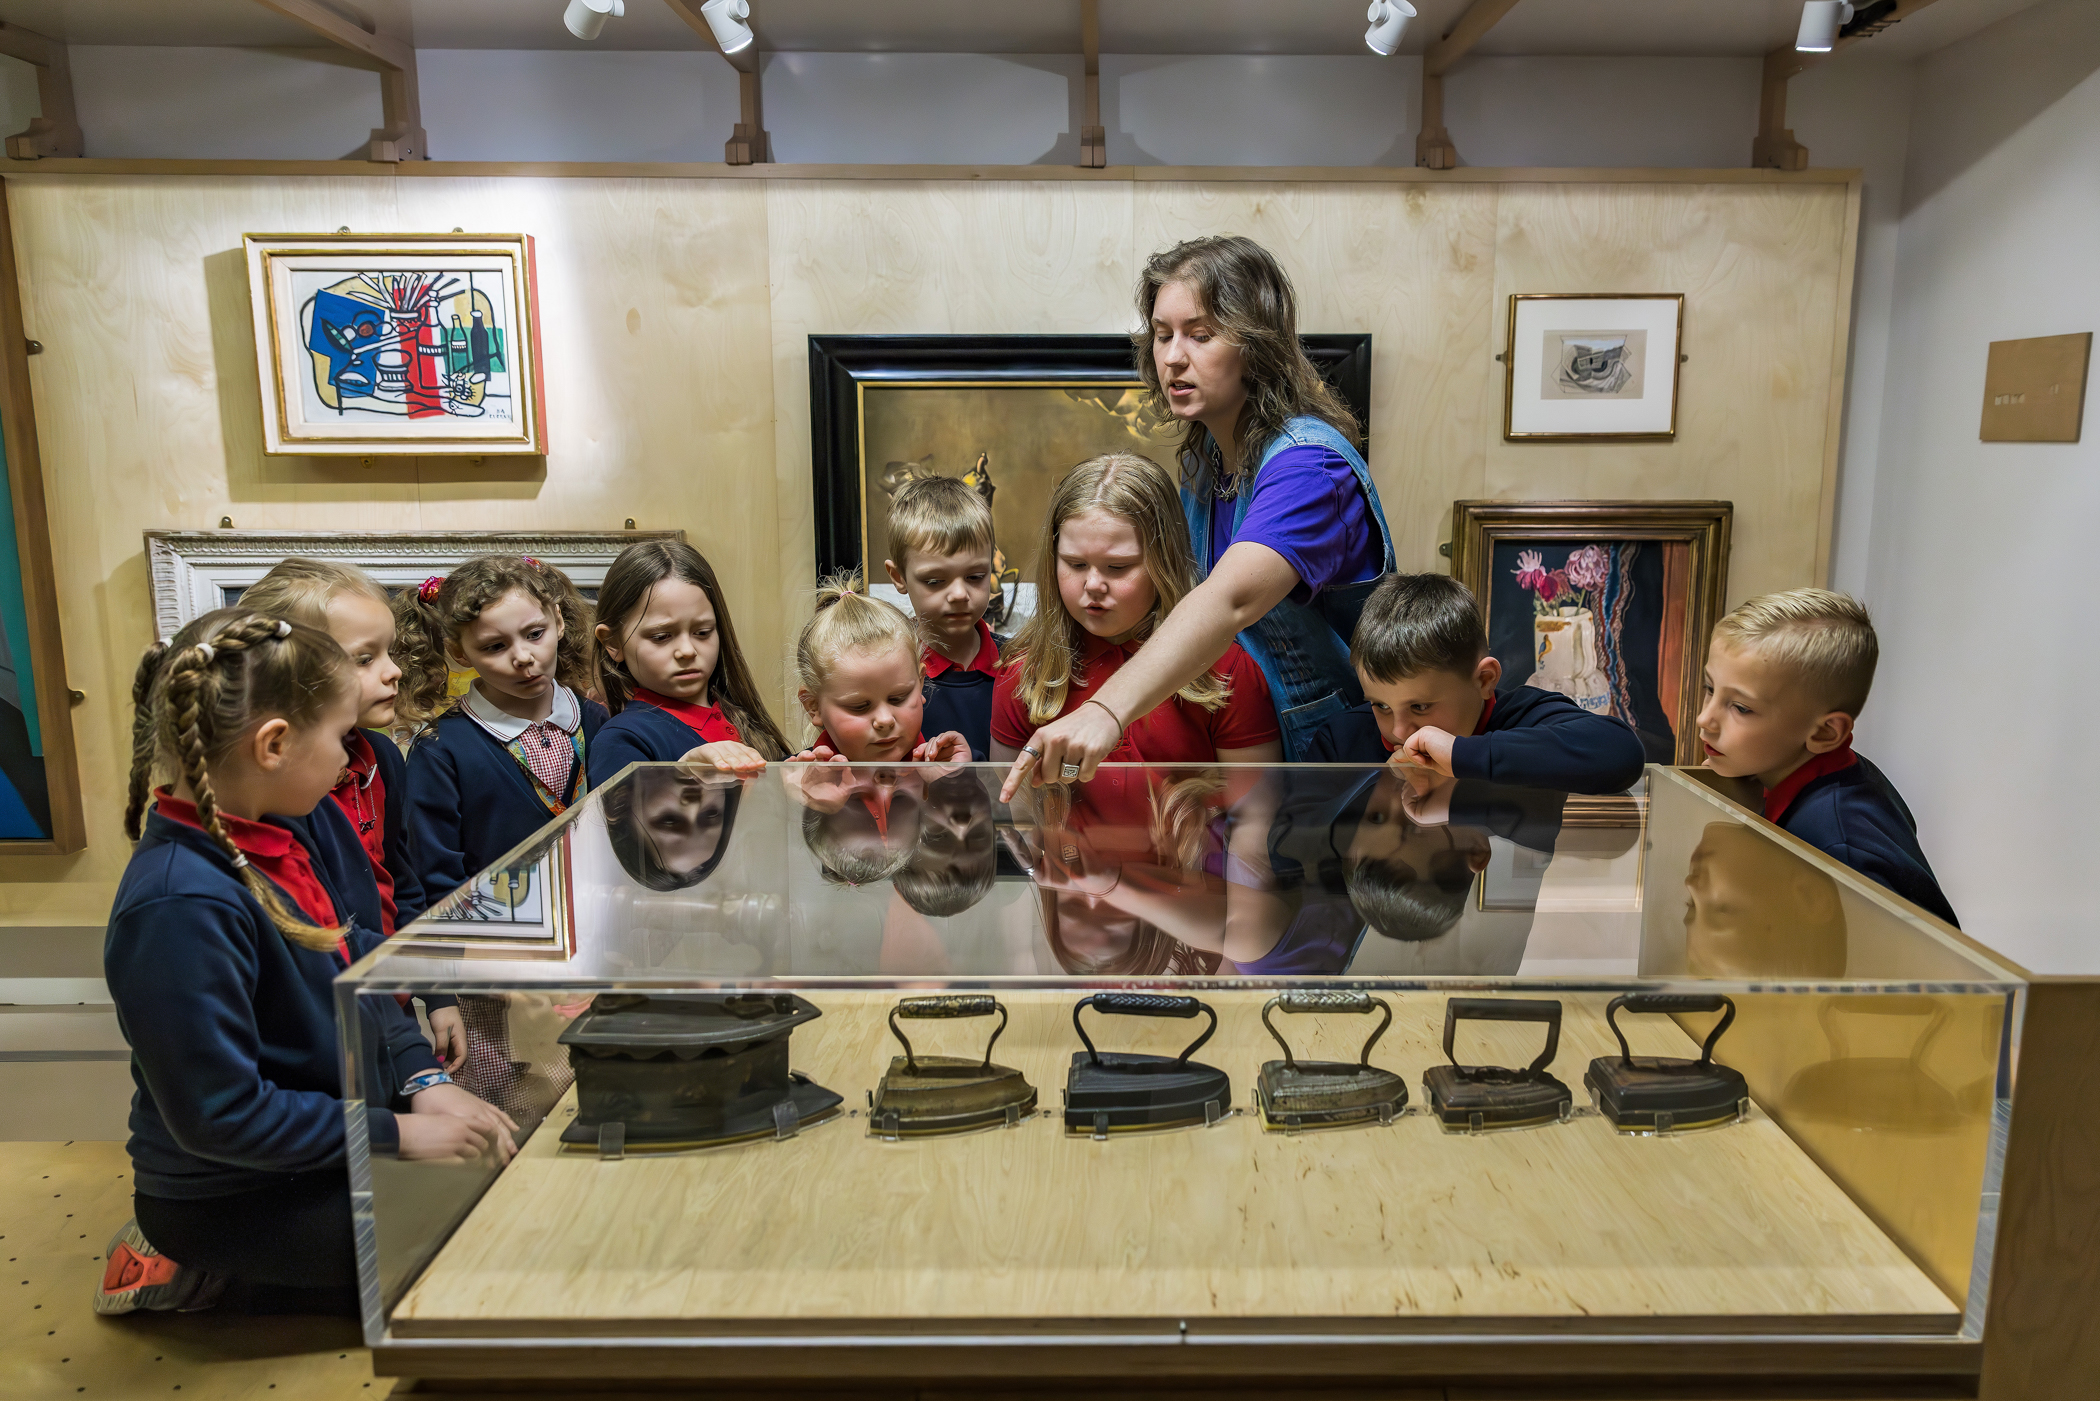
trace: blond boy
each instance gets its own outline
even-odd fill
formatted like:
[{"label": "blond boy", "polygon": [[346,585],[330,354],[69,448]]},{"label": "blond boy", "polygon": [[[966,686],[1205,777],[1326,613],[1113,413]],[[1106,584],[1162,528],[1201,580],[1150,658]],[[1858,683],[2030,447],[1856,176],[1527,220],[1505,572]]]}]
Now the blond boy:
[{"label": "blond boy", "polygon": [[989,759],[992,696],[999,660],[999,642],[983,619],[994,587],[994,532],[990,507],[977,492],[955,478],[930,477],[912,481],[896,494],[890,505],[888,555],[883,564],[891,583],[908,596],[923,639],[925,709],[922,724],[927,734],[957,731],[967,738],[973,761]]}]

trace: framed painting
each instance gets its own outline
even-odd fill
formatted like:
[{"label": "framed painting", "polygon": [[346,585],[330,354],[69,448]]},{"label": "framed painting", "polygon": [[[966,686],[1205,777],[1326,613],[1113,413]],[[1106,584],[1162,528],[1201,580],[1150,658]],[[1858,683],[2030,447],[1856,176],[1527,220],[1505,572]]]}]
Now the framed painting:
[{"label": "framed painting", "polygon": [[1684,305],[1683,294],[1646,293],[1640,294],[1515,294],[1510,299],[1505,354],[1505,439],[1513,441],[1671,441],[1675,438]]},{"label": "framed painting", "polygon": [[568,958],[575,953],[576,937],[571,894],[566,830],[552,843],[478,876],[436,904],[397,937],[419,945],[434,945],[468,958]]},{"label": "framed painting", "polygon": [[87,844],[71,708],[80,697],[70,687],[61,635],[53,549],[26,357],[34,345],[25,338],[16,266],[4,200],[0,198],[0,855],[55,855],[79,851]]},{"label": "framed painting", "polygon": [[545,453],[544,378],[541,366],[533,239],[523,234],[456,234],[330,235],[251,234],[244,236],[256,340],[265,452],[274,455],[480,455]]},{"label": "framed painting", "polygon": [[[909,480],[930,474],[960,477],[986,498],[992,509],[997,540],[995,568],[1000,584],[987,620],[1007,634],[1034,610],[1033,558],[1051,490],[1067,470],[1090,457],[1111,450],[1139,452],[1175,472],[1179,424],[1151,413],[1132,363],[1131,341],[1122,335],[935,336],[813,336],[809,337],[816,548],[819,575],[865,568],[872,592],[910,612],[908,600],[883,577],[889,501]],[[1371,337],[1358,335],[1305,335],[1306,352],[1364,423],[1368,423]]]},{"label": "framed painting", "polygon": [[1695,724],[1706,643],[1725,594],[1733,504],[1723,501],[1598,501],[1543,502],[1459,501],[1454,506],[1452,573],[1473,591],[1485,614],[1491,654],[1501,661],[1506,684],[1528,684],[1567,695],[1584,709],[1621,718],[1637,732],[1650,762],[1692,766],[1700,762]]}]

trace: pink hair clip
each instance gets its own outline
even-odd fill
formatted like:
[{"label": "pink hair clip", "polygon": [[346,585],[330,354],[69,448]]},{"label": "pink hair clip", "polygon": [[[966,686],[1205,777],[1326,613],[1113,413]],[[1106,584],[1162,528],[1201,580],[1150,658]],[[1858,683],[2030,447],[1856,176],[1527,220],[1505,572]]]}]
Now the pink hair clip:
[{"label": "pink hair clip", "polygon": [[536,558],[529,556],[521,556],[524,563],[535,571],[540,571],[542,567],[541,563]]},{"label": "pink hair clip", "polygon": [[419,599],[426,602],[432,600],[440,590],[444,581],[443,576],[433,575],[426,578],[418,587],[418,593]]}]

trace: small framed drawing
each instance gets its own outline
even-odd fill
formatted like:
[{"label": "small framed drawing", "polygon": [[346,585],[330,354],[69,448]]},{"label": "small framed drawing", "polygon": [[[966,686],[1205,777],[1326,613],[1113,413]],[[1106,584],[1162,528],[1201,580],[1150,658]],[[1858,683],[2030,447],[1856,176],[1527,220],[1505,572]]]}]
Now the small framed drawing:
[{"label": "small framed drawing", "polygon": [[251,235],[244,235],[261,391],[264,451],[273,455],[479,455],[545,453],[545,432],[533,239],[524,234]]},{"label": "small framed drawing", "polygon": [[1683,294],[1514,294],[1510,301],[1506,350],[1505,439],[1513,441],[1671,441],[1675,437],[1684,303]]},{"label": "small framed drawing", "polygon": [[1640,738],[1649,762],[1690,766],[1700,762],[1696,727],[1707,638],[1720,612],[1727,576],[1733,504],[1723,501],[1592,501],[1456,501],[1451,573],[1475,593],[1486,619],[1490,653],[1501,662],[1505,684],[1527,684],[1565,694],[1582,708],[1626,720]]},{"label": "small framed drawing", "polygon": [[431,907],[397,937],[406,942],[456,949],[465,957],[566,959],[575,953],[575,928],[570,893],[567,837],[565,832],[540,849],[523,852],[519,858],[482,873]]}]

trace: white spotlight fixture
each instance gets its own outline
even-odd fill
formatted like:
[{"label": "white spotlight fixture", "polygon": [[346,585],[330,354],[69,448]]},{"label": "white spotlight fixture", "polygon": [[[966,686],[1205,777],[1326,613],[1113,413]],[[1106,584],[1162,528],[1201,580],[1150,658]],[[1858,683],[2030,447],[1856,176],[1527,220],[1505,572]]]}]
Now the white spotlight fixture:
[{"label": "white spotlight fixture", "polygon": [[724,54],[734,54],[750,46],[754,39],[753,31],[747,22],[750,12],[749,0],[705,0],[700,9]]},{"label": "white spotlight fixture", "polygon": [[566,28],[577,38],[588,41],[598,39],[609,17],[624,17],[624,0],[569,0],[563,16]]},{"label": "white spotlight fixture", "polygon": [[1370,49],[1381,56],[1389,56],[1396,52],[1410,20],[1416,16],[1417,10],[1406,0],[1373,0],[1366,15],[1370,25],[1365,34],[1365,42]]},{"label": "white spotlight fixture", "polygon": [[1851,21],[1854,15],[1854,6],[1844,0],[1805,0],[1795,46],[1797,51],[1822,53],[1831,51],[1839,37],[1842,26]]}]

